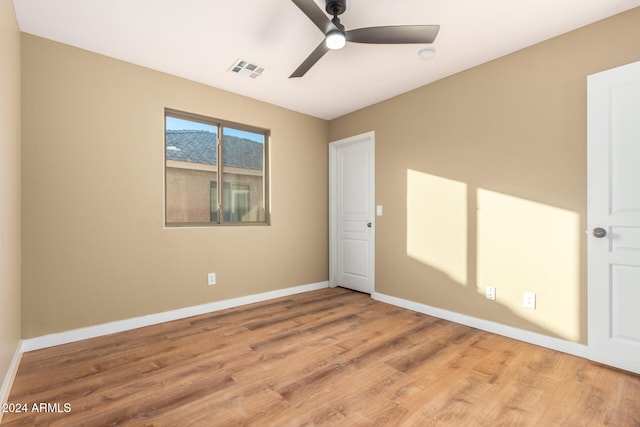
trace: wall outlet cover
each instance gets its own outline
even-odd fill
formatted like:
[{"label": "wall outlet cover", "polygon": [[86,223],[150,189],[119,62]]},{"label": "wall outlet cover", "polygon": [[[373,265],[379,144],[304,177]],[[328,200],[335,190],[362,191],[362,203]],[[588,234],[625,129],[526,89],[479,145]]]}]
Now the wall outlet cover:
[{"label": "wall outlet cover", "polygon": [[523,306],[527,308],[535,309],[536,307],[536,294],[532,292],[524,292],[523,297]]},{"label": "wall outlet cover", "polygon": [[496,298],[496,292],[495,287],[491,286],[487,286],[486,289],[486,299],[494,301]]}]

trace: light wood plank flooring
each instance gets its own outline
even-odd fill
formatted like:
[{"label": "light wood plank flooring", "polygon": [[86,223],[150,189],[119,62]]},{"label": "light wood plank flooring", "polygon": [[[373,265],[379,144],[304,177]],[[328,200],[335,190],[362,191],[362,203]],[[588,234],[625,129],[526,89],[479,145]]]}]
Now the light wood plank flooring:
[{"label": "light wood plank flooring", "polygon": [[[640,377],[568,355],[374,301],[366,295],[339,288],[325,289],[32,352],[23,355],[8,403],[29,405],[27,413],[5,413],[1,426],[33,425],[76,426],[142,425],[149,426],[431,426],[640,426]],[[33,404],[49,403],[51,412],[33,412]]]}]

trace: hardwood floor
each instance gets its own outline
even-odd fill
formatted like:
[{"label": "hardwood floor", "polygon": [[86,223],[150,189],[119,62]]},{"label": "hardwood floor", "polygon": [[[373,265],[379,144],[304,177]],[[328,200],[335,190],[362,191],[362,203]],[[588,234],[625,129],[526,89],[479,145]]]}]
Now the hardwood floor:
[{"label": "hardwood floor", "polygon": [[227,426],[244,425],[267,426],[424,426],[428,425],[475,426],[640,426],[640,376],[612,369],[586,360],[381,303],[365,295],[339,288],[321,290],[55,347],[24,354],[8,402],[28,405],[25,413],[5,413],[1,426],[34,425],[71,426],[143,425],[148,426]]}]

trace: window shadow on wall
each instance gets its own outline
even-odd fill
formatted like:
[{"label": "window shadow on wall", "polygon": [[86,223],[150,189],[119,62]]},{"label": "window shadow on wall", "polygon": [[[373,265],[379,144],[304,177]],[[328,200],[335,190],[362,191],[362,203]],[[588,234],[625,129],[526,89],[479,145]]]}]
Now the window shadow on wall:
[{"label": "window shadow on wall", "polygon": [[[580,284],[580,215],[575,212],[419,171],[407,169],[407,203],[406,252],[409,258],[421,264],[420,268],[427,280],[427,291],[438,307],[455,311],[463,306],[465,314],[576,342],[583,341]],[[523,307],[523,295],[524,291],[537,293],[536,309]],[[496,288],[496,301],[486,300],[485,293],[487,285]]]}]

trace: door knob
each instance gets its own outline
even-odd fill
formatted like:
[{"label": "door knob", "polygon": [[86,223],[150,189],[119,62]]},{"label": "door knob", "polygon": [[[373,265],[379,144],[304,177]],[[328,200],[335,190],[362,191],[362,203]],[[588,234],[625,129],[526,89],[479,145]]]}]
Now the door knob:
[{"label": "door knob", "polygon": [[592,232],[595,238],[602,238],[606,236],[606,231],[604,228],[596,227],[598,228],[594,228]]},{"label": "door knob", "polygon": [[367,225],[368,228],[371,228],[372,227],[372,223],[370,222],[368,222]]}]

